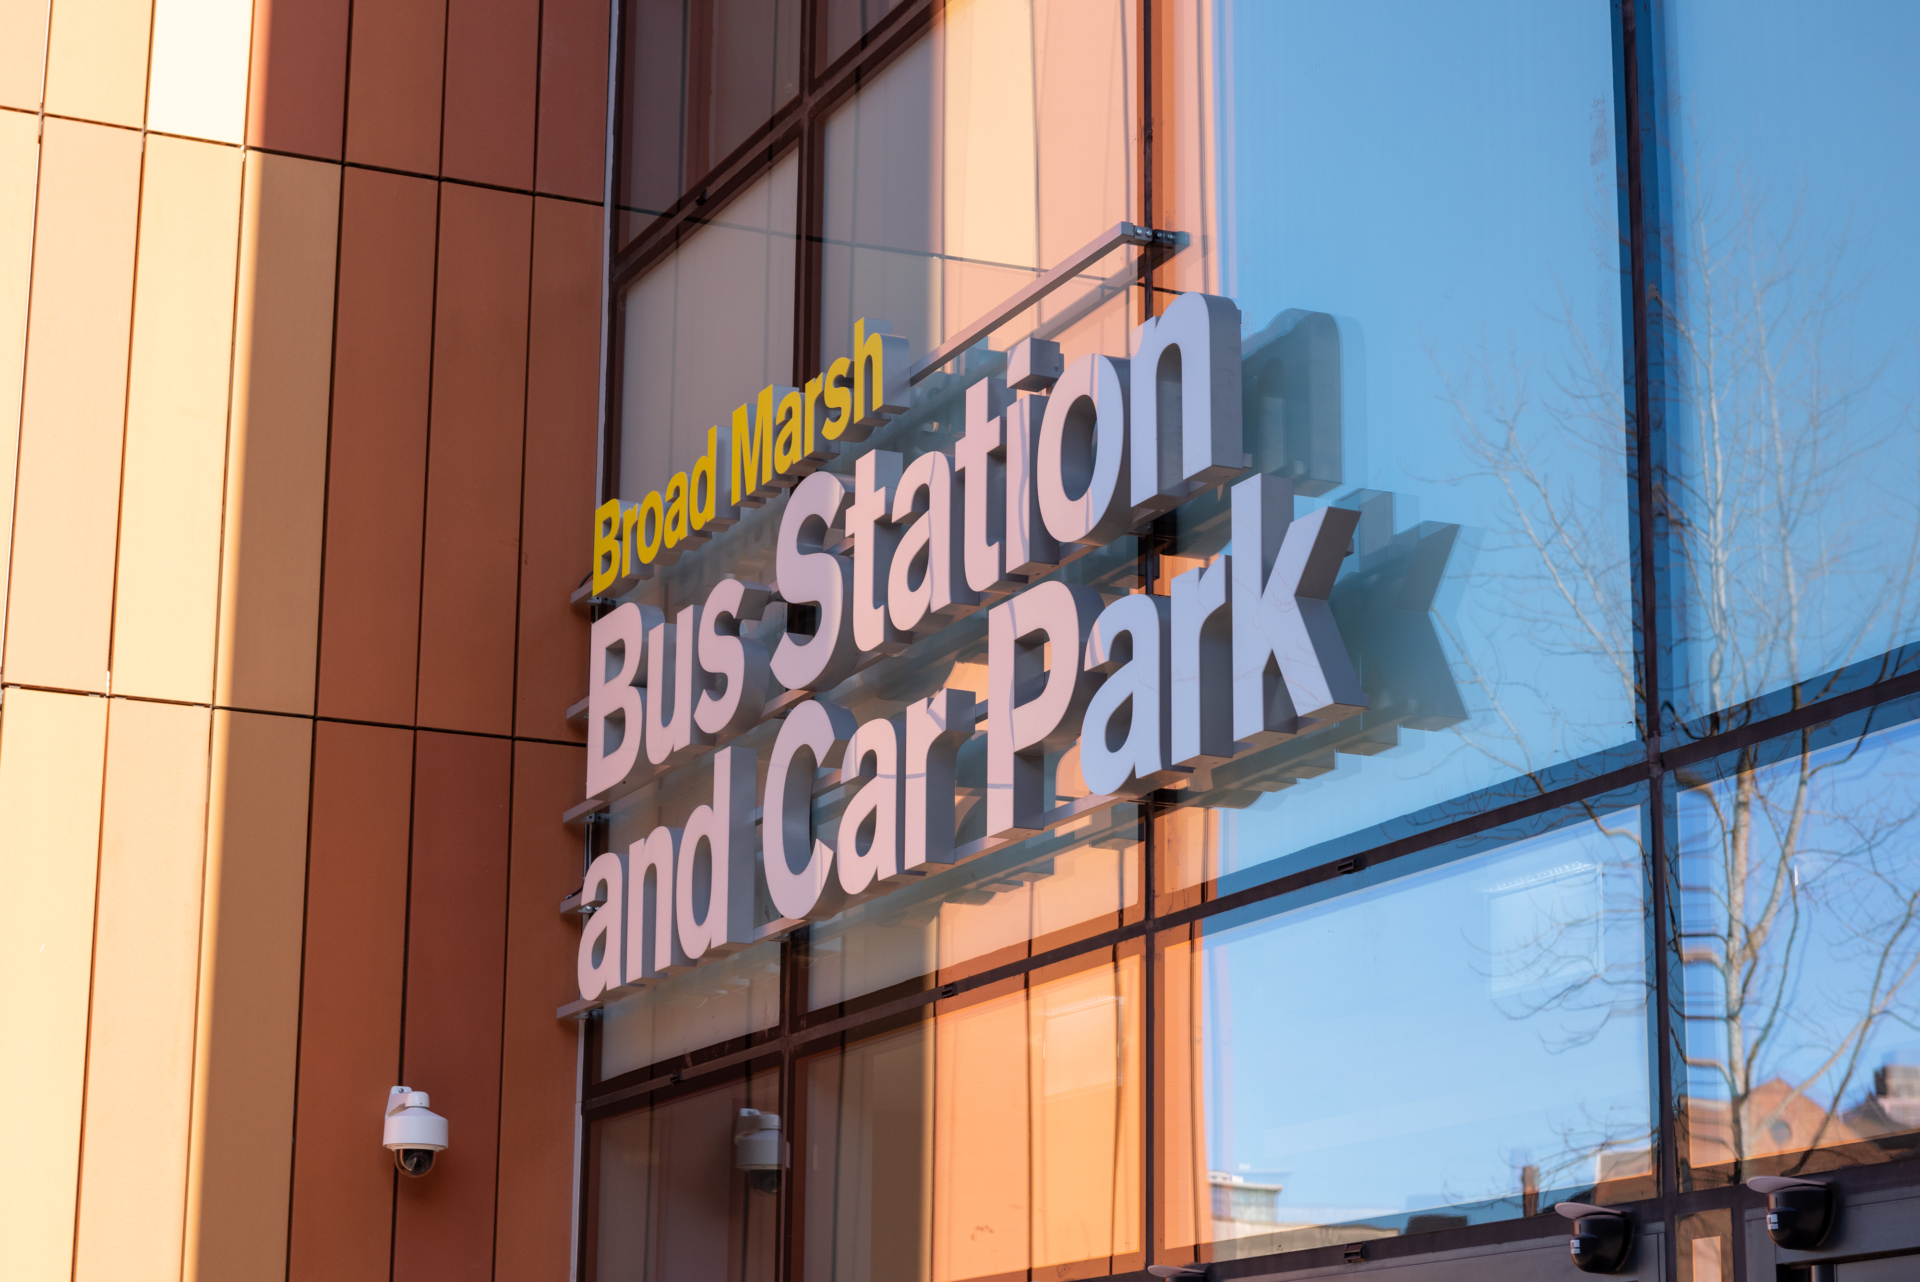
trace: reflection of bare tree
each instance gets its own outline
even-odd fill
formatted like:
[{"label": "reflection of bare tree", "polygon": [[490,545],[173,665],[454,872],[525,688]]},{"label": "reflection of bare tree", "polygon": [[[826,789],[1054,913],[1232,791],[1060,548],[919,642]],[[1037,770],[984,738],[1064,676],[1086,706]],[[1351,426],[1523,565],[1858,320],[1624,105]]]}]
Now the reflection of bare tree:
[{"label": "reflection of bare tree", "polygon": [[[1852,250],[1845,235],[1820,243],[1801,204],[1778,216],[1744,175],[1726,201],[1699,183],[1686,183],[1681,206],[1690,212],[1666,251],[1685,287],[1651,298],[1667,338],[1674,385],[1667,417],[1679,458],[1669,471],[1667,512],[1674,528],[1673,590],[1686,604],[1672,615],[1687,670],[1673,674],[1695,689],[1695,701],[1717,711],[1802,675],[1807,667],[1836,668],[1860,656],[1873,638],[1910,633],[1917,618],[1911,590],[1920,530],[1909,501],[1872,474],[1896,425],[1875,426],[1854,412],[1882,380],[1886,360],[1849,368],[1843,333],[1860,281],[1849,277]],[[1907,509],[1905,520],[1860,520],[1863,491],[1872,492],[1884,513]],[[1795,706],[1828,693],[1818,679],[1791,686]]]},{"label": "reflection of bare tree", "polygon": [[1872,738],[1817,752],[1806,733],[1792,752],[1773,764],[1761,764],[1749,749],[1730,776],[1689,791],[1684,810],[1689,839],[1680,864],[1681,958],[1690,982],[1689,1016],[1707,1023],[1707,1033],[1687,1039],[1689,1077],[1709,1101],[1695,1104],[1693,1146],[1696,1163],[1741,1162],[1766,1153],[1811,1149],[1909,1128],[1884,1115],[1885,1075],[1861,1108],[1843,1112],[1865,1076],[1874,1033],[1890,1024],[1920,1030],[1920,885],[1912,843],[1920,806],[1897,764],[1860,762]]},{"label": "reflection of bare tree", "polygon": [[[1778,711],[1816,701],[1837,689],[1839,670],[1920,630],[1914,578],[1920,531],[1911,497],[1911,424],[1870,421],[1887,361],[1858,362],[1845,347],[1859,284],[1848,237],[1822,237],[1802,205],[1780,212],[1743,176],[1726,197],[1676,162],[1678,222],[1662,250],[1674,287],[1653,291],[1652,309],[1665,345],[1666,480],[1655,509],[1666,516],[1670,687],[1686,690],[1688,705],[1717,711],[1784,687]],[[1920,805],[1830,786],[1859,748],[1822,756],[1807,739],[1771,765],[1746,752],[1729,777],[1689,791],[1674,928],[1686,975],[1693,1162],[1713,1165],[1860,1139],[1872,1128],[1844,1116],[1875,1030],[1892,1021],[1912,1024],[1920,884],[1909,848]],[[1548,376],[1482,359],[1444,382],[1474,480],[1496,484],[1507,500],[1488,530],[1489,547],[1524,566],[1484,585],[1500,595],[1502,613],[1549,655],[1582,655],[1645,708],[1626,591],[1628,567],[1600,554],[1621,543],[1605,526],[1625,518],[1576,467],[1619,472],[1628,453],[1618,358],[1564,310],[1565,362]],[[1471,746],[1530,778],[1540,745],[1515,700],[1538,692],[1452,635],[1461,668],[1491,713],[1467,738]],[[1531,1009],[1592,1007],[1615,1000],[1598,974]],[[1812,859],[1824,869],[1817,888],[1804,874]],[[1730,714],[1715,711],[1708,728],[1724,729]]]}]

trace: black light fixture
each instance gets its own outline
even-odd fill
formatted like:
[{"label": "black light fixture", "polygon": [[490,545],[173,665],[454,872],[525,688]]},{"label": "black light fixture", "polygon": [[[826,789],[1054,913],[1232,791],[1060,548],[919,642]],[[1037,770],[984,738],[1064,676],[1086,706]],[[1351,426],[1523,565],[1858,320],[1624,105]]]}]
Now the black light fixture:
[{"label": "black light fixture", "polygon": [[1772,1241],[1783,1248],[1798,1250],[1813,1250],[1826,1238],[1834,1223],[1835,1199],[1831,1185],[1798,1177],[1762,1176],[1748,1180],[1748,1187],[1767,1196],[1767,1232]]},{"label": "black light fixture", "polygon": [[1630,1253],[1633,1241],[1632,1224],[1626,1213],[1617,1209],[1582,1203],[1562,1202],[1554,1206],[1557,1213],[1575,1223],[1569,1245],[1570,1255],[1576,1268],[1588,1273],[1613,1273],[1621,1268]]}]

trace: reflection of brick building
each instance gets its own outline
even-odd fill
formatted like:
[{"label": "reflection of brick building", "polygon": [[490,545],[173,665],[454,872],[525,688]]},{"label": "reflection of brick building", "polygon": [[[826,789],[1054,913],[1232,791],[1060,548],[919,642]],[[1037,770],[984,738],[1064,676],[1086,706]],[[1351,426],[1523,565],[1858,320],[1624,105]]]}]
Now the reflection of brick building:
[{"label": "reflection of brick building", "polygon": [[1920,1065],[1889,1064],[1875,1070],[1873,1093],[1843,1116],[1846,1123],[1855,1133],[1867,1138],[1884,1139],[1899,1135],[1910,1136],[1900,1147],[1920,1146],[1920,1119]]},{"label": "reflection of brick building", "polygon": [[1753,1089],[1742,1110],[1740,1146],[1745,1151],[1736,1155],[1728,1105],[1726,1101],[1690,1100],[1690,1157],[1695,1166],[1731,1163],[1738,1155],[1749,1159],[1819,1147],[1828,1148],[1864,1140],[1881,1141],[1920,1131],[1920,1065],[1887,1065],[1875,1070],[1872,1091],[1856,1106],[1835,1113],[1776,1078]]}]

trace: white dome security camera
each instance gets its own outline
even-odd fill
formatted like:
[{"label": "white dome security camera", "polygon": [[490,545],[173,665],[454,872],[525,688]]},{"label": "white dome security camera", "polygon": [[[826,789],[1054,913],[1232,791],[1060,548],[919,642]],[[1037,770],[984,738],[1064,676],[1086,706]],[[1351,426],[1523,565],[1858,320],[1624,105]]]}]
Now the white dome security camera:
[{"label": "white dome security camera", "polygon": [[758,1191],[770,1192],[778,1189],[781,1171],[788,1165],[787,1145],[781,1133],[781,1121],[778,1115],[748,1108],[738,1109],[734,1136],[736,1169],[747,1173],[750,1186]]},{"label": "white dome security camera", "polygon": [[414,1177],[424,1176],[431,1168],[437,1153],[448,1147],[448,1124],[446,1119],[429,1110],[429,1094],[401,1085],[392,1088],[388,1097],[383,1132],[383,1145],[393,1153],[396,1166],[403,1174]]}]

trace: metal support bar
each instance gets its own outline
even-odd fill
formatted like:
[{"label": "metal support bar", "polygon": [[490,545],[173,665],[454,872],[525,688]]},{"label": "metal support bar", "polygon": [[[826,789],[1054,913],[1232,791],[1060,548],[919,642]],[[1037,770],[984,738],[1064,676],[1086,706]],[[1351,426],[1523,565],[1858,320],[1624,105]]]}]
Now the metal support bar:
[{"label": "metal support bar", "polygon": [[910,369],[909,382],[916,384],[1013,317],[1030,307],[1118,247],[1126,245],[1172,249],[1178,245],[1178,233],[1159,231],[1122,221],[1031,282],[986,315],[966,326]]}]

